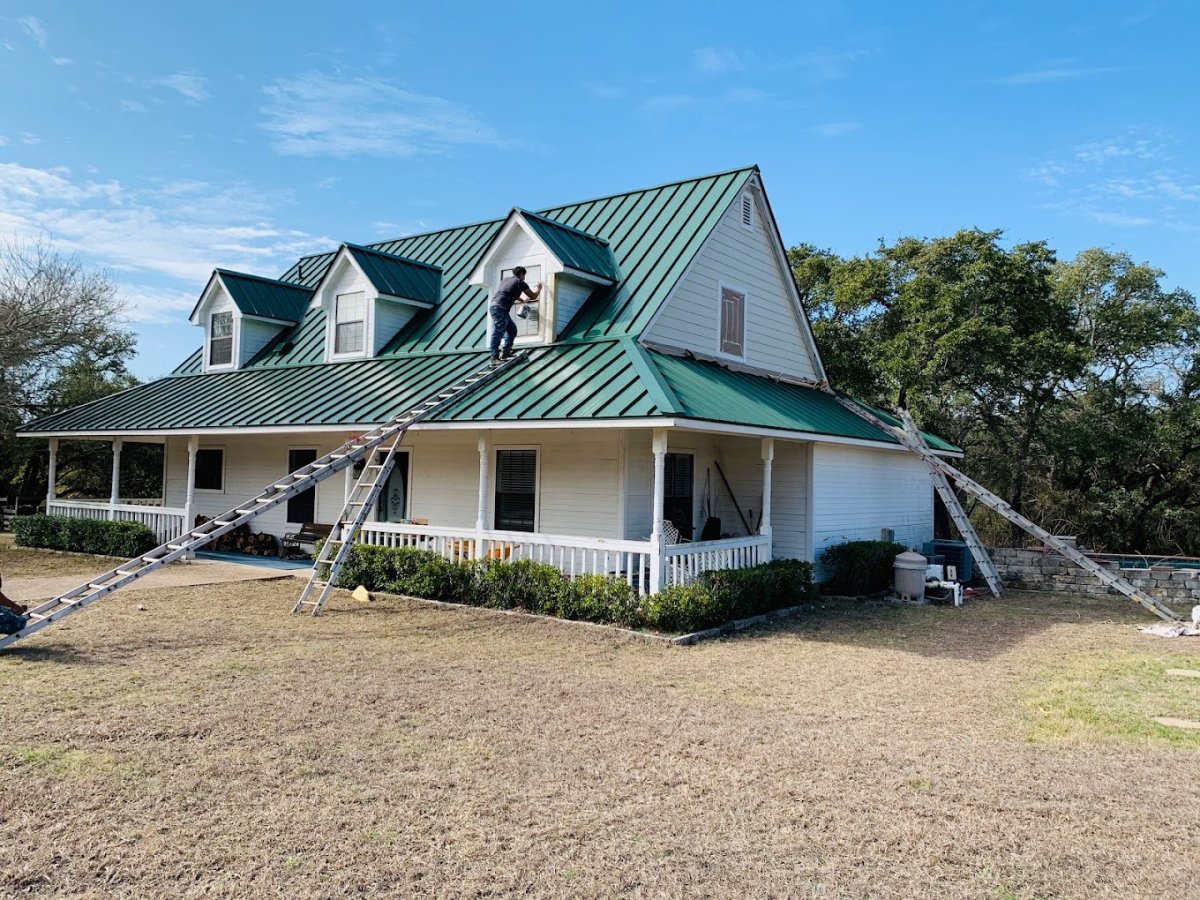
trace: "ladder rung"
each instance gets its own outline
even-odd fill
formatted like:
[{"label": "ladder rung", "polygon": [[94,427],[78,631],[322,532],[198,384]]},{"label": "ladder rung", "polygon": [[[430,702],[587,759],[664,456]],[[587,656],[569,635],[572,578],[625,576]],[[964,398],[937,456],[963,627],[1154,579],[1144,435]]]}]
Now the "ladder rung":
[{"label": "ladder rung", "polygon": [[105,582],[95,582],[87,584],[90,589],[96,590],[104,588],[108,586]]},{"label": "ladder rung", "polygon": [[139,571],[142,571],[139,569],[135,570],[127,569],[119,569],[115,571],[117,575],[122,577],[134,574]]}]

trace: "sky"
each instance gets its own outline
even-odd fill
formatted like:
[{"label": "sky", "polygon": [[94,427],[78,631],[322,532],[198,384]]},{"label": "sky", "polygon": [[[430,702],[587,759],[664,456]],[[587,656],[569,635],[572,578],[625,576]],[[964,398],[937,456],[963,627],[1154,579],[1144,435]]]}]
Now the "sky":
[{"label": "sky", "polygon": [[966,227],[1003,228],[1009,241],[1047,240],[1065,259],[1092,245],[1117,249],[1165,270],[1168,284],[1200,293],[1200,59],[1194,49],[1200,6],[1187,0],[882,2],[511,4],[454,2],[170,3],[0,0],[0,238],[51,241],[59,249],[112,272],[139,340],[133,372],[144,380],[167,373],[200,343],[201,332],[186,321],[214,266],[276,277],[304,254],[500,217],[514,206],[536,209],[758,163],[786,245],[808,242],[849,256],[904,235],[934,237]]}]

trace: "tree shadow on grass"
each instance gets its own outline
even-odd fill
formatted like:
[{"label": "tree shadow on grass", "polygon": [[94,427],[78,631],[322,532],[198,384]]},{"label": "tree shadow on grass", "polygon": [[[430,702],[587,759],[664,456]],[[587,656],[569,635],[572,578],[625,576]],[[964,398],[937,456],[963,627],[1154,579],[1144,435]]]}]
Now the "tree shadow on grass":
[{"label": "tree shadow on grass", "polygon": [[911,653],[938,659],[987,660],[1006,654],[1042,632],[1057,626],[1109,624],[1131,627],[1150,624],[1158,619],[1126,600],[1114,596],[1084,597],[1036,592],[1010,591],[999,599],[988,596],[968,599],[962,607],[942,606],[899,606],[881,601],[830,598],[817,601],[812,612],[748,630],[733,637],[739,640],[777,640],[784,634],[798,639]]},{"label": "tree shadow on grass", "polygon": [[10,659],[28,663],[47,663],[92,666],[109,664],[111,660],[98,660],[92,652],[66,644],[53,644],[48,646],[43,644],[29,644],[19,642],[0,651],[0,661]]}]

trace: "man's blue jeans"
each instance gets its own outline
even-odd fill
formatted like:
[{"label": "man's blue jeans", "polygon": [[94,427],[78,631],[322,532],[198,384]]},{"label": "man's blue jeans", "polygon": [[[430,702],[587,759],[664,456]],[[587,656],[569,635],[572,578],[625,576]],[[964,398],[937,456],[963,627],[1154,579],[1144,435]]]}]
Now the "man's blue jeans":
[{"label": "man's blue jeans", "polygon": [[492,321],[492,329],[490,343],[491,356],[495,357],[500,355],[502,338],[505,352],[510,351],[518,331],[517,327],[511,316],[510,310],[498,305],[491,305],[489,311]]}]

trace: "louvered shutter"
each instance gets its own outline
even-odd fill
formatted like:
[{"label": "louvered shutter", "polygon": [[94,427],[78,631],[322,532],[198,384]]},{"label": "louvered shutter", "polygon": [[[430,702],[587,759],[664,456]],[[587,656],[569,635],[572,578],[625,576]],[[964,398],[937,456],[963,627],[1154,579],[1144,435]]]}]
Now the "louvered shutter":
[{"label": "louvered shutter", "polygon": [[721,352],[744,357],[745,294],[726,288],[722,288],[721,297],[721,305],[720,340]]}]

